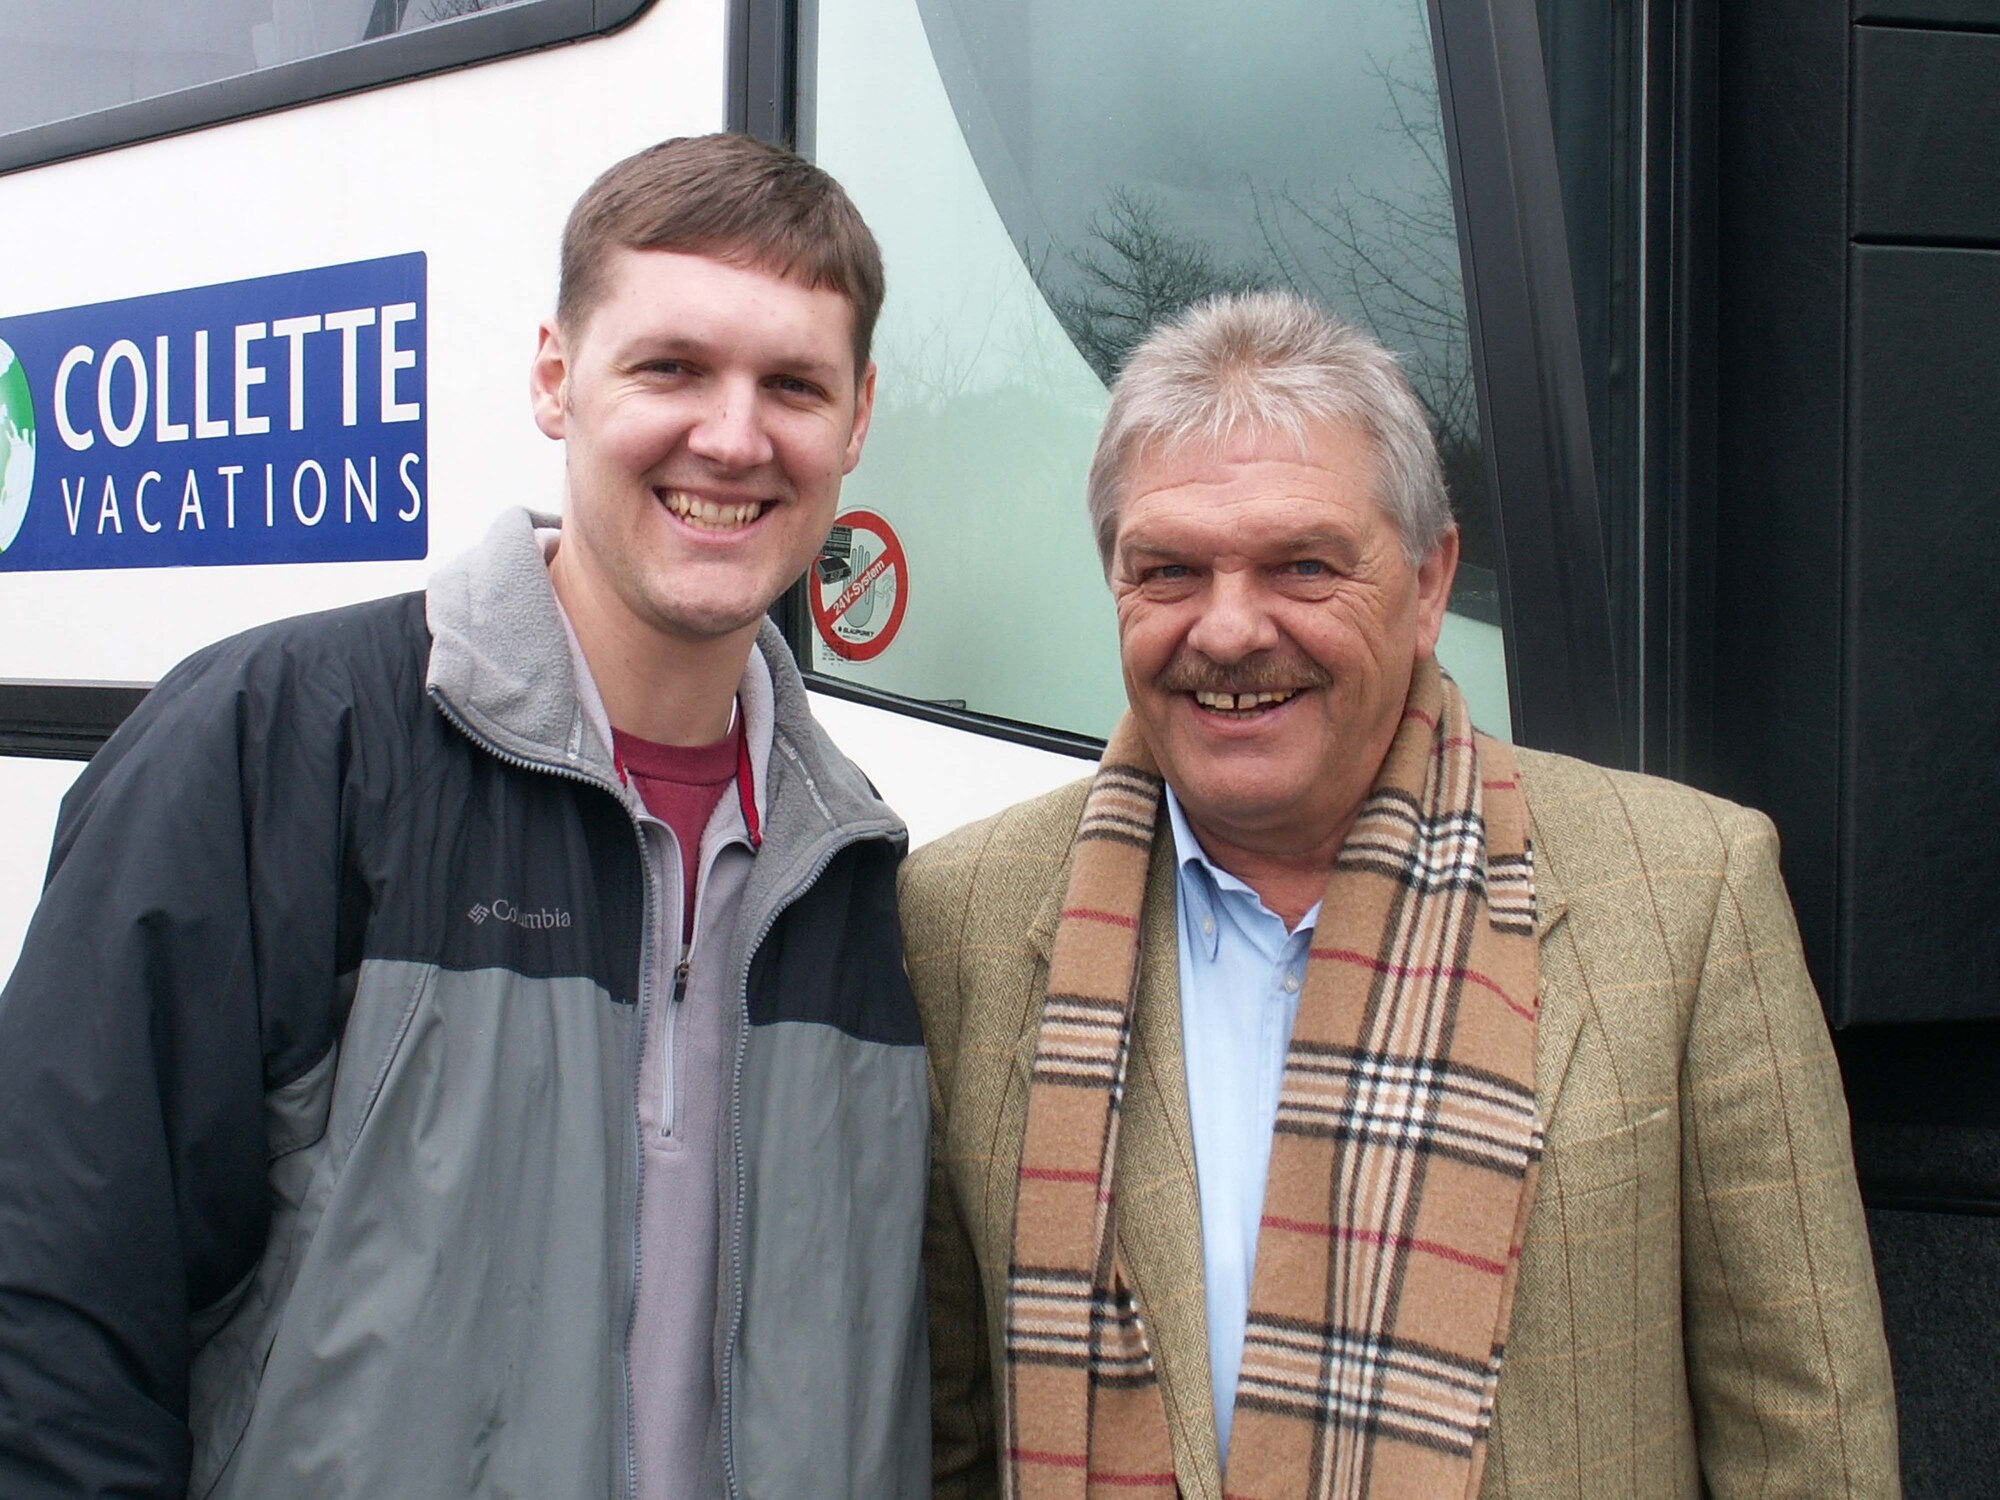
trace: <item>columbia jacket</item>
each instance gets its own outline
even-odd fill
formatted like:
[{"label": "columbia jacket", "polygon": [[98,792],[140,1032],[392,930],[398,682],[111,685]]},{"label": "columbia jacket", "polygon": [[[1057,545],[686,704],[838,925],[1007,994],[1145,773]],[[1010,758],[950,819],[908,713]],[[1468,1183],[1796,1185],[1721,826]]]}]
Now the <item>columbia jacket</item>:
[{"label": "columbia jacket", "polygon": [[[636,1275],[636,1085],[651,936],[639,835],[610,758],[580,707],[563,623],[527,516],[516,513],[428,591],[265,627],[207,649],[167,676],[65,799],[45,896],[0,1005],[0,1496],[393,1497],[625,1497],[633,1484],[627,1352]],[[742,1500],[880,1500],[928,1495],[928,1386],[919,1263],[928,1120],[920,1032],[901,964],[893,885],[903,828],[813,724],[790,656],[768,626],[761,641],[776,695],[765,827],[735,941],[746,1020],[732,1078],[715,1349],[727,1488]]]}]

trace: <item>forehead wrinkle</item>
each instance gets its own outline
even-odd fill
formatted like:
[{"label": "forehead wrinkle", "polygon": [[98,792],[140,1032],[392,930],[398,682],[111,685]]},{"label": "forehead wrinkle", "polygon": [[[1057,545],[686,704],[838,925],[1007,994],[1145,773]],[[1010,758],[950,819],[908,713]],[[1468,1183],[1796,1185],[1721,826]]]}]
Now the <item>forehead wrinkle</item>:
[{"label": "forehead wrinkle", "polygon": [[1349,561],[1364,550],[1363,543],[1346,528],[1313,523],[1298,528],[1257,519],[1242,522],[1207,512],[1170,518],[1146,518],[1135,521],[1128,534],[1119,540],[1118,555],[1125,557],[1167,557],[1208,550],[1207,541],[1220,534],[1226,542],[1214,555],[1243,557],[1329,555]]},{"label": "forehead wrinkle", "polygon": [[[1279,529],[1270,538],[1270,550],[1293,554],[1334,553],[1345,557],[1360,551],[1358,540],[1348,530],[1336,527],[1313,526],[1299,531]],[[1253,525],[1239,529],[1239,534],[1247,531],[1254,540],[1261,530]]]}]

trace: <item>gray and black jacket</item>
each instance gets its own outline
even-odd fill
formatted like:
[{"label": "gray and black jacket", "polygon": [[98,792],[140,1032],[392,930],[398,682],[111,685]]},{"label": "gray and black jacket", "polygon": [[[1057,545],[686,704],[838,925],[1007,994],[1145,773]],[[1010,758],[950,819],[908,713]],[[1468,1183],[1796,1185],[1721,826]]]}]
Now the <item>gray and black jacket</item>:
[{"label": "gray and black jacket", "polygon": [[[621,1498],[632,1484],[627,1348],[634,1287],[637,1077],[650,939],[639,834],[608,757],[584,727],[563,624],[526,516],[514,517],[428,591],[269,626],[206,649],[168,675],[65,799],[46,892],[0,1006],[0,1496],[149,1496]],[[766,627],[776,709],[763,842],[743,901],[741,995],[747,1020],[732,1082],[733,1174],[726,1169],[716,1350],[726,1476],[740,1500],[890,1500],[928,1494],[928,1386],[919,1266],[928,1105],[915,1010],[901,966],[893,881],[904,830],[814,725],[789,654]]]}]

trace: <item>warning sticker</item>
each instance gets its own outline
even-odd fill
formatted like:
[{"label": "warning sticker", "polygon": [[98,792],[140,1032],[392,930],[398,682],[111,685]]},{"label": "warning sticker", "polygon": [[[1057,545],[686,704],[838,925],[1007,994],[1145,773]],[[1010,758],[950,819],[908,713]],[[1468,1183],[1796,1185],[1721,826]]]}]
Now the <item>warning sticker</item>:
[{"label": "warning sticker", "polygon": [[884,518],[870,511],[856,510],[839,515],[808,579],[809,603],[818,635],[835,658],[850,661],[869,661],[886,651],[898,634],[908,603],[908,566],[901,542]]}]

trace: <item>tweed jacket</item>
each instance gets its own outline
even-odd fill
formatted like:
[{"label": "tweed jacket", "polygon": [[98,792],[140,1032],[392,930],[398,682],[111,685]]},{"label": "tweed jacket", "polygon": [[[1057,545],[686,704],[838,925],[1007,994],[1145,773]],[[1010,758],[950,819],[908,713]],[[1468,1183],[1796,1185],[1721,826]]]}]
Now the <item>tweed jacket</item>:
[{"label": "tweed jacket", "polygon": [[[1899,1494],[1895,1416],[1876,1283],[1854,1177],[1841,1083],[1778,871],[1776,832],[1762,815],[1671,783],[1521,750],[1537,866],[1541,990],[1536,1095],[1547,1144],[1523,1258],[1481,1496],[1486,1500],[1662,1500],[1701,1496],[1876,1500]],[[953,833],[910,858],[900,881],[908,961],[930,1049],[934,1159],[926,1243],[934,1381],[934,1446],[939,1498],[996,1494],[997,1347],[1031,1055],[1084,782]],[[1116,1178],[1119,1242],[1147,1324],[1173,1437],[1175,1471],[1186,1500],[1222,1500],[1205,1319],[1197,1192],[1181,1042],[1171,838],[1162,817],[1149,879],[1140,984]]]}]

